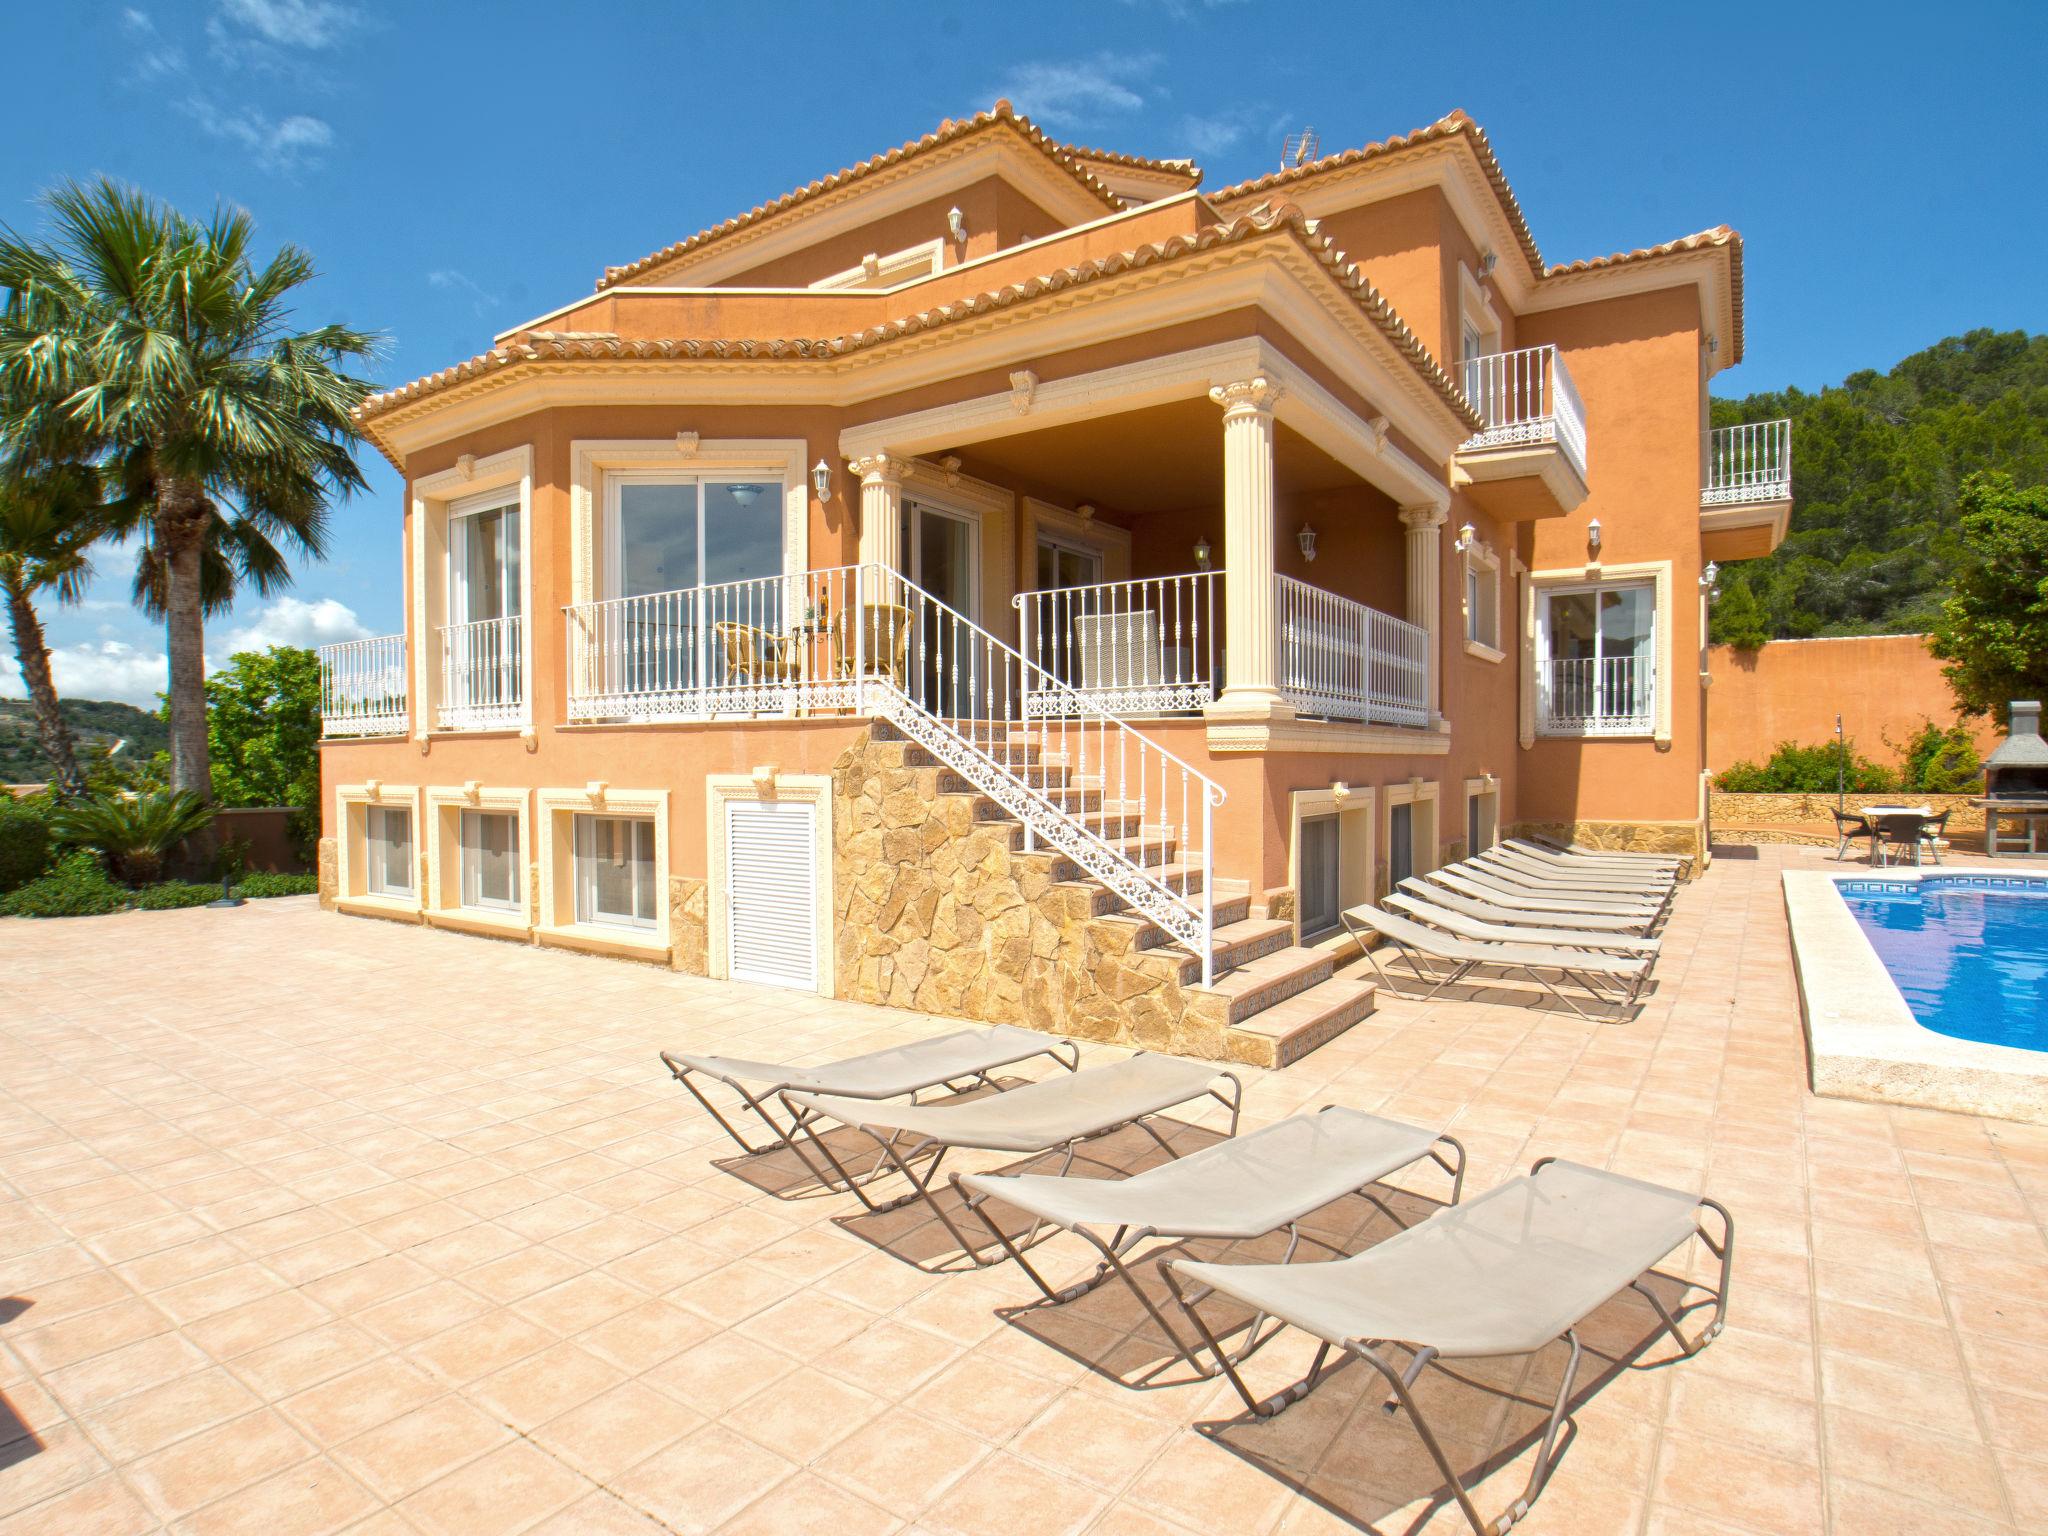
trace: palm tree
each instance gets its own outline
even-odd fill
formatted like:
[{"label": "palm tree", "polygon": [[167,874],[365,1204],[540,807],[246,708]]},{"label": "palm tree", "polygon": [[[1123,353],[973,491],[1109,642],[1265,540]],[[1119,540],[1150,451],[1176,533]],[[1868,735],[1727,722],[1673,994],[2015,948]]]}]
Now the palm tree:
[{"label": "palm tree", "polygon": [[39,244],[0,228],[0,285],[10,296],[0,319],[0,400],[19,402],[0,422],[0,431],[36,437],[59,429],[89,432],[132,499],[132,522],[115,531],[139,535],[138,597],[165,620],[173,784],[205,798],[211,794],[203,683],[205,613],[225,606],[243,579],[268,592],[290,581],[286,550],[316,558],[324,552],[327,500],[364,487],[352,414],[370,387],[343,368],[373,355],[378,338],[337,324],[294,332],[289,300],[315,273],[307,254],[289,244],[259,268],[252,257],[253,222],[240,210],[221,209],[203,226],[132,189],[101,179],[90,184],[63,183],[45,197],[55,225],[51,241]]},{"label": "palm tree", "polygon": [[152,883],[160,877],[165,856],[179,844],[205,830],[215,817],[212,809],[200,796],[177,789],[154,789],[135,794],[115,794],[71,800],[51,818],[50,830],[60,841],[100,852],[117,878],[136,886]]},{"label": "palm tree", "polygon": [[51,593],[60,602],[76,602],[92,572],[88,552],[106,529],[99,473],[91,467],[74,461],[30,468],[18,461],[0,467],[0,595],[6,602],[16,660],[28,694],[42,749],[54,767],[59,796],[78,796],[85,788],[70,729],[62,716],[52,676],[49,649],[33,602],[40,593]]}]

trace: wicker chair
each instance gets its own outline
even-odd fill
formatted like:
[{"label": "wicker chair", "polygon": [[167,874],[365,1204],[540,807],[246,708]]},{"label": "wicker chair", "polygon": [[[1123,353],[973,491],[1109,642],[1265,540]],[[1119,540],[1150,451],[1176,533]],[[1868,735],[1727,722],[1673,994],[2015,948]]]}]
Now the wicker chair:
[{"label": "wicker chair", "polygon": [[713,623],[712,630],[723,651],[727,676],[733,680],[751,684],[788,682],[799,677],[801,663],[792,655],[788,639],[755,626],[736,622],[722,621]]},{"label": "wicker chair", "polygon": [[888,679],[899,687],[906,686],[906,657],[914,618],[905,606],[887,603],[867,603],[859,611],[858,647],[853,616],[843,610],[832,617],[830,630],[836,670],[841,677],[854,677],[858,653],[860,669],[865,677]]}]

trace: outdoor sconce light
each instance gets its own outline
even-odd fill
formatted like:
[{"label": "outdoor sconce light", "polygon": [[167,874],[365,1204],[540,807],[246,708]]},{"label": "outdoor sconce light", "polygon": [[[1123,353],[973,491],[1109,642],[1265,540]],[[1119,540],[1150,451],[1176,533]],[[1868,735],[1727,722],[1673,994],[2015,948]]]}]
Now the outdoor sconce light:
[{"label": "outdoor sconce light", "polygon": [[1710,561],[1704,568],[1699,579],[1701,587],[1713,588],[1718,576],[1718,563]]},{"label": "outdoor sconce light", "polygon": [[832,472],[829,464],[822,457],[811,470],[812,483],[817,500],[821,503],[830,502],[832,494]]},{"label": "outdoor sconce light", "polygon": [[957,206],[948,210],[947,225],[950,236],[955,243],[964,243],[967,235],[963,214]]},{"label": "outdoor sconce light", "polygon": [[1304,561],[1312,563],[1316,558],[1316,545],[1317,533],[1311,524],[1304,523],[1297,533],[1298,542]]},{"label": "outdoor sconce light", "polygon": [[1193,551],[1198,570],[1206,571],[1210,568],[1211,548],[1206,538],[1200,538],[1195,545]]},{"label": "outdoor sconce light", "polygon": [[1602,527],[1599,519],[1595,517],[1589,523],[1587,530],[1587,536],[1588,546],[1591,551],[1597,554],[1602,545]]},{"label": "outdoor sconce light", "polygon": [[1468,522],[1460,526],[1457,538],[1454,542],[1454,550],[1458,553],[1464,553],[1470,550],[1476,541],[1476,530],[1473,524]]},{"label": "outdoor sconce light", "polygon": [[1490,277],[1495,269],[1498,259],[1497,254],[1489,247],[1480,257],[1478,269],[1478,276],[1482,279]]}]

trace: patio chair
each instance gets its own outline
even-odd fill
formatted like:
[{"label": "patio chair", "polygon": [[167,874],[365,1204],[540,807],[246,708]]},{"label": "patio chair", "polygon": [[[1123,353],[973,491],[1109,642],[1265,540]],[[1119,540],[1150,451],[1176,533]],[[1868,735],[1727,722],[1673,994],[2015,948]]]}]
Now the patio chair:
[{"label": "patio chair", "polygon": [[1635,917],[1652,926],[1663,918],[1668,902],[1655,898],[1629,894],[1588,891],[1538,879],[1506,867],[1468,860],[1451,869],[1457,878],[1483,888],[1484,894],[1523,897],[1526,905],[1546,904],[1557,910],[1582,911]]},{"label": "patio chair", "polygon": [[1383,898],[1387,906],[1455,936],[1480,942],[1536,943],[1620,955],[1655,956],[1660,952],[1660,939],[1586,930],[1547,930],[1539,933],[1474,918],[1421,897],[1396,891]]},{"label": "patio chair", "polygon": [[1544,929],[1564,929],[1621,936],[1642,936],[1643,923],[1630,918],[1580,912],[1548,912],[1511,904],[1508,899],[1490,900],[1465,895],[1438,878],[1445,872],[1439,870],[1425,877],[1404,879],[1399,890],[1435,905],[1487,923],[1523,930],[1518,937],[1533,942],[1545,942]]},{"label": "patio chair", "polygon": [[1401,990],[1381,963],[1378,950],[1365,942],[1374,933],[1387,942],[1426,990],[1418,994],[1425,1002],[1482,967],[1522,975],[1552,995],[1580,1018],[1591,1018],[1545,974],[1550,971],[1570,979],[1600,1002],[1632,1007],[1648,980],[1654,957],[1625,958],[1533,942],[1479,942],[1448,935],[1366,903],[1346,910],[1341,918],[1383,983],[1397,995]]},{"label": "patio chair", "polygon": [[[1546,1157],[1529,1172],[1461,1205],[1450,1206],[1355,1257],[1312,1265],[1239,1265],[1169,1258],[1160,1265],[1168,1287],[1252,1414],[1272,1417],[1313,1390],[1333,1349],[1362,1360],[1387,1381],[1395,1408],[1406,1415],[1478,1536],[1498,1536],[1527,1515],[1553,1470],[1556,1442],[1572,1393],[1582,1350],[1578,1330],[1587,1318],[1622,1290],[1632,1288],[1646,1298],[1685,1358],[1693,1356],[1721,1333],[1731,1279],[1734,1239],[1731,1213],[1716,1200]],[[1441,1361],[1533,1354],[1562,1338],[1570,1352],[1528,1481],[1508,1511],[1486,1523],[1425,1415],[1413,1387],[1426,1368]],[[1277,1394],[1255,1398],[1197,1308],[1213,1293],[1314,1336],[1320,1342],[1306,1376]],[[1655,1267],[1697,1235],[1721,1263],[1711,1317],[1696,1339],[1688,1339],[1677,1314],[1646,1280]],[[1718,1240],[1702,1215],[1708,1210],[1718,1218]]]},{"label": "patio chair", "polygon": [[1657,925],[1660,912],[1644,903],[1628,901],[1614,902],[1561,895],[1553,891],[1514,882],[1466,862],[1432,871],[1426,878],[1457,893],[1529,913],[1546,913],[1575,918],[1590,916],[1615,919],[1630,925],[1630,931],[1646,933]]},{"label": "patio chair", "polygon": [[[1921,861],[1921,845],[1927,826],[1933,818],[1916,813],[1875,815],[1872,819],[1874,861],[1884,866],[1902,861],[1904,852],[1910,850],[1913,864],[1917,867]],[[1898,850],[1899,858],[1893,856],[1893,850]]]},{"label": "patio chair", "polygon": [[1875,833],[1868,817],[1858,813],[1847,813],[1840,809],[1830,808],[1838,836],[1838,844],[1834,854],[1835,861],[1840,862],[1851,843],[1859,839],[1872,838],[1872,862],[1875,862]]},{"label": "patio chair", "polygon": [[1942,862],[1941,849],[1947,845],[1945,835],[1948,822],[1952,814],[1952,810],[1943,810],[1928,821],[1923,828],[1921,840],[1923,851],[1932,857],[1934,863],[1939,866]]},{"label": "patio chair", "polygon": [[[1010,1025],[967,1029],[810,1067],[714,1055],[660,1052],[660,1059],[728,1136],[747,1154],[758,1155],[792,1146],[790,1128],[775,1121],[767,1101],[786,1090],[831,1093],[847,1099],[875,1100],[914,1096],[935,1087],[998,1087],[990,1073],[1046,1055],[1071,1072],[1079,1070],[1078,1047],[1072,1042]],[[751,1144],[700,1088],[699,1077],[722,1083],[767,1127],[770,1139],[762,1145]]]},{"label": "patio chair", "polygon": [[801,670],[799,660],[791,654],[789,639],[756,626],[732,621],[717,621],[711,628],[722,649],[727,677],[748,684],[776,683],[797,679]]},{"label": "patio chair", "polygon": [[900,687],[906,686],[906,658],[914,621],[909,609],[899,604],[871,602],[861,605],[857,617],[843,610],[830,618],[830,631],[835,669],[842,678],[854,678],[857,667],[864,677],[885,679]]},{"label": "patio chair", "polygon": [[[1282,1263],[1291,1262],[1302,1240],[1301,1218],[1354,1192],[1363,1195],[1399,1226],[1406,1226],[1370,1188],[1393,1173],[1428,1158],[1452,1177],[1451,1205],[1461,1197],[1465,1150],[1454,1138],[1348,1108],[1329,1104],[1122,1179],[1023,1174],[952,1174],[951,1181],[1000,1246],[1027,1274],[1050,1306],[1065,1303],[1093,1290],[1111,1275],[1120,1277],[1191,1369],[1209,1375],[1177,1328],[1162,1313],[1125,1265],[1135,1247],[1154,1238],[1242,1242],[1285,1229],[1290,1237]],[[1046,1224],[1077,1234],[1102,1255],[1092,1276],[1056,1291],[1023,1252]],[[1034,1219],[1022,1242],[1007,1235],[987,1210],[991,1199],[1016,1207]],[[1245,1342],[1248,1350],[1256,1340],[1256,1324]]]},{"label": "patio chair", "polygon": [[[946,1152],[956,1148],[1012,1153],[1026,1158],[1063,1151],[1060,1173],[1067,1172],[1081,1143],[1136,1125],[1172,1157],[1173,1148],[1148,1121],[1154,1114],[1208,1096],[1230,1109],[1230,1135],[1235,1135],[1242,1102],[1242,1085],[1236,1075],[1198,1061],[1140,1053],[1118,1063],[1024,1085],[991,1098],[937,1105],[875,1104],[841,1096],[786,1091],[781,1097],[793,1123],[870,1213],[885,1212],[922,1199],[977,1267],[988,1262],[930,1191]],[[856,1177],[818,1134],[818,1122],[829,1117],[872,1140],[878,1155],[870,1173]],[[898,1198],[877,1202],[861,1186],[891,1169],[903,1175],[912,1187]]]}]

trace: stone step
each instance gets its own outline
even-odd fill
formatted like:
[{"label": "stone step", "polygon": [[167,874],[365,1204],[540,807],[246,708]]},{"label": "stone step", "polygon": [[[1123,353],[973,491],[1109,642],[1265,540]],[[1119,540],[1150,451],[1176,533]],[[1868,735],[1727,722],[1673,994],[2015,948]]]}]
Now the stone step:
[{"label": "stone step", "polygon": [[[1110,847],[1131,863],[1149,871],[1170,865],[1178,848],[1174,843],[1153,838],[1107,839]],[[1083,880],[1091,878],[1087,871],[1074,859],[1061,855],[1055,862],[1052,873],[1055,879],[1062,882]]]},{"label": "stone step", "polygon": [[1240,1022],[1234,1023],[1226,1035],[1233,1059],[1273,1068],[1285,1067],[1332,1040],[1376,1009],[1376,986],[1372,980],[1331,976]]},{"label": "stone step", "polygon": [[1236,1025],[1333,977],[1336,960],[1332,955],[1298,946],[1289,946],[1272,951],[1224,975],[1217,977],[1208,990],[1227,999],[1229,1024]]},{"label": "stone step", "polygon": [[[1171,948],[1172,942],[1155,922],[1128,911],[1118,911],[1091,920],[1098,933],[1098,941],[1110,952],[1128,954],[1156,951],[1193,962],[1193,958]],[[1219,939],[1225,929],[1249,920],[1250,898],[1248,892],[1232,897],[1219,897],[1212,908],[1215,932]],[[1290,925],[1283,923],[1279,926],[1284,930]]]}]

